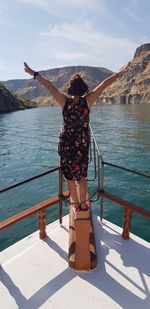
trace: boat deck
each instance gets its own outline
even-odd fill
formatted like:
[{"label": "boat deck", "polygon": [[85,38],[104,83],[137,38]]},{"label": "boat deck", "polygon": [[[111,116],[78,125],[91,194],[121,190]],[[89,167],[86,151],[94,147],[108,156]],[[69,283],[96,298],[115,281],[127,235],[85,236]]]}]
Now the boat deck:
[{"label": "boat deck", "polygon": [[63,219],[63,223],[60,227],[58,220],[47,226],[47,236],[44,241],[39,239],[38,231],[25,238],[3,251],[0,258],[0,277],[1,281],[0,286],[0,308],[13,309],[17,308],[26,309],[35,309],[39,308],[46,309],[84,309],[94,309],[109,308],[114,309],[118,308],[133,309],[150,309],[150,244],[136,236],[132,234],[130,240],[122,240],[121,235],[122,229],[115,225],[105,220],[101,224],[99,217],[93,216],[93,219],[97,249],[98,263],[96,269],[90,272],[74,272],[68,268],[68,245],[69,237],[68,233],[69,217],[65,216]]}]

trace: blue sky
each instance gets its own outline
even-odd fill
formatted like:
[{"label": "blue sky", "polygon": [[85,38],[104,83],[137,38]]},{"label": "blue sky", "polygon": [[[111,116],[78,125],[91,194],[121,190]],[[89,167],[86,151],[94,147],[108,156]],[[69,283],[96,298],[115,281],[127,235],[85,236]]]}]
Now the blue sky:
[{"label": "blue sky", "polygon": [[150,25],[149,20],[150,4],[150,0],[6,0],[0,2],[0,36],[1,40],[0,57],[0,81],[12,79],[29,78],[23,69],[23,62],[26,61],[34,70],[40,70],[73,65],[85,65],[103,67],[116,71],[132,59],[136,48],[142,44],[150,42]]}]

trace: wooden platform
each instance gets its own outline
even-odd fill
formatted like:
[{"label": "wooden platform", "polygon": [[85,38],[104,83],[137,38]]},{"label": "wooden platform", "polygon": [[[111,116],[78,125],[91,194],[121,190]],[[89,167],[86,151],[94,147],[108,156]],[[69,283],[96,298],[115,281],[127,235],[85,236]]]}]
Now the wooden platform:
[{"label": "wooden platform", "polygon": [[69,254],[68,258],[69,262],[69,268],[79,271],[89,271],[95,268],[97,264],[97,260],[96,249],[94,232],[93,227],[92,216],[91,207],[89,210],[76,212],[73,207],[74,206],[70,206],[69,217]]}]

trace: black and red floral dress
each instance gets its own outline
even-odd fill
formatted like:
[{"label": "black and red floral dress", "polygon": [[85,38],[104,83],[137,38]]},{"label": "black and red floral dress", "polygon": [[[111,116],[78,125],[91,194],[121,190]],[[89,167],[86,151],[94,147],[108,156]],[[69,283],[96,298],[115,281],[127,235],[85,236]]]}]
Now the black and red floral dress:
[{"label": "black and red floral dress", "polygon": [[89,128],[89,115],[90,111],[86,100],[84,97],[80,97],[77,103],[74,103],[73,99],[67,98],[63,111],[64,126],[60,135],[60,139],[59,143],[58,152],[60,156],[60,163],[62,167],[62,171],[66,179],[71,180],[79,180],[83,177],[87,177],[88,161],[88,157],[90,137]]}]

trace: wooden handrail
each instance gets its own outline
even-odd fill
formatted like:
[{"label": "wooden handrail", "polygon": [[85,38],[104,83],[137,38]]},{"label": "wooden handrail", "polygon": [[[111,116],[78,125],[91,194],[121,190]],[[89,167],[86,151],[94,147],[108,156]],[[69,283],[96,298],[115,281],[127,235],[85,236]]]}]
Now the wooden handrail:
[{"label": "wooden handrail", "polygon": [[134,212],[145,217],[150,219],[150,211],[144,209],[136,205],[121,198],[114,195],[103,190],[100,190],[99,193],[100,196],[105,198],[119,205],[124,207],[125,211],[124,212],[124,220],[122,236],[124,240],[129,239],[129,235],[131,223],[132,217],[132,212]]},{"label": "wooden handrail", "polygon": [[115,203],[120,205],[121,206],[125,207],[130,208],[130,210],[139,214],[145,217],[150,219],[150,211],[144,209],[134,204],[123,199],[112,194],[102,190],[103,191],[99,191],[99,195],[109,200],[110,200]]},{"label": "wooden handrail", "polygon": [[[12,225],[20,221],[24,220],[24,219],[33,215],[36,213],[40,213],[42,209],[43,211],[47,208],[52,206],[52,205],[60,203],[62,200],[63,199],[58,196],[54,196],[31,207],[26,210],[23,211],[1,222],[0,223],[0,231],[2,231],[6,229]],[[63,193],[64,196],[67,197],[69,196],[69,192],[68,191]]]}]

